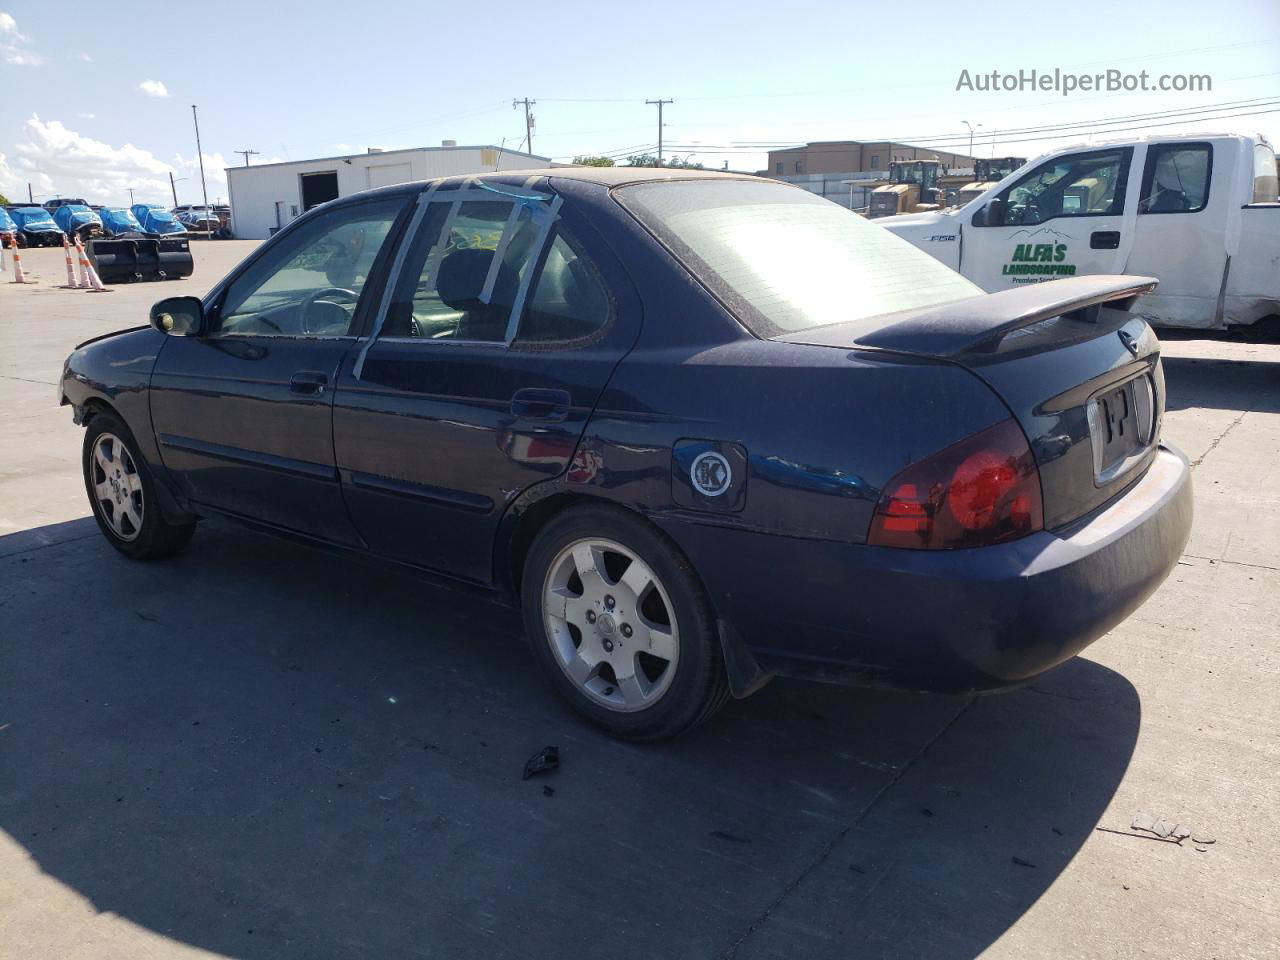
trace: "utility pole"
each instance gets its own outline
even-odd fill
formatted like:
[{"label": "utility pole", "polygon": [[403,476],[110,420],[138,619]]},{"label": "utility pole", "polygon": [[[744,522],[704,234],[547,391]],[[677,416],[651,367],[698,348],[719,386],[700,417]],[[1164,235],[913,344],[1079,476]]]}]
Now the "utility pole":
[{"label": "utility pole", "polygon": [[[132,207],[134,204],[134,188],[127,188],[130,194],[130,206]],[[175,200],[175,206],[177,205]]]},{"label": "utility pole", "polygon": [[513,110],[523,105],[525,113],[526,131],[526,151],[532,154],[532,132],[534,125],[534,118],[531,112],[531,107],[536,104],[536,100],[532,100],[528,98],[512,100]]},{"label": "utility pole", "polygon": [[175,208],[178,206],[178,202],[176,194],[176,186],[172,171],[169,172],[169,177],[171,185],[171,191],[173,200],[173,204]]},{"label": "utility pole", "polygon": [[258,155],[260,152],[250,149],[248,150],[238,150],[232,151],[245,157],[245,165],[246,167],[250,165],[249,159],[250,155]]},{"label": "utility pole", "polygon": [[34,204],[32,189],[32,185],[29,181],[28,186],[29,204]]},{"label": "utility pole", "polygon": [[[207,201],[207,189],[203,164],[203,157],[198,125],[197,105],[192,105],[193,115],[193,120],[197,143],[197,149],[201,174],[202,195],[205,209],[207,213],[208,204]],[[211,238],[211,231],[207,229],[207,239]]]},{"label": "utility pole", "polygon": [[671,104],[675,102],[671,99],[658,99],[656,100],[645,100],[646,105],[656,105],[658,108],[658,136],[657,149],[658,165],[662,167],[663,159],[663,108],[665,104]]}]

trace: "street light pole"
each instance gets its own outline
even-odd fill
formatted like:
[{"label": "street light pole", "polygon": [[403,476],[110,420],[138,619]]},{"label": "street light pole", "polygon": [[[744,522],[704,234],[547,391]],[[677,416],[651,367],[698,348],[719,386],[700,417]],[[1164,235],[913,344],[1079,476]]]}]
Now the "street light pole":
[{"label": "street light pole", "polygon": [[970,136],[969,139],[969,155],[972,163],[973,157],[973,146],[975,129],[983,127],[981,123],[980,123],[975,126],[971,124],[966,120],[960,121],[965,124],[969,129]]},{"label": "street light pole", "polygon": [[[205,222],[208,223],[207,216],[208,211],[207,194],[207,189],[203,161],[203,157],[199,131],[197,109],[196,105],[192,105],[193,115],[193,121],[195,129],[200,170],[201,174],[202,196],[205,209],[206,218]],[[211,231],[206,227],[207,239],[211,239]]]}]

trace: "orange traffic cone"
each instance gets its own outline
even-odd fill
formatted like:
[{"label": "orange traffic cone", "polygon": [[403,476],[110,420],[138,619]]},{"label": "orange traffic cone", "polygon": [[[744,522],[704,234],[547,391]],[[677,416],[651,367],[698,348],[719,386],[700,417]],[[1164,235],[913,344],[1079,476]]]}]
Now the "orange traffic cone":
[{"label": "orange traffic cone", "polygon": [[70,245],[64,233],[63,239],[64,255],[66,270],[67,282],[64,288],[69,289],[79,289],[81,285],[76,276],[73,263]]},{"label": "orange traffic cone", "polygon": [[14,264],[14,278],[10,283],[35,283],[36,281],[26,279],[22,265],[20,252],[17,245],[16,236],[10,235],[10,241]]},{"label": "orange traffic cone", "polygon": [[86,279],[86,285],[90,292],[108,292],[98,276],[87,256],[78,234],[76,240],[76,246],[79,256],[80,267]]}]

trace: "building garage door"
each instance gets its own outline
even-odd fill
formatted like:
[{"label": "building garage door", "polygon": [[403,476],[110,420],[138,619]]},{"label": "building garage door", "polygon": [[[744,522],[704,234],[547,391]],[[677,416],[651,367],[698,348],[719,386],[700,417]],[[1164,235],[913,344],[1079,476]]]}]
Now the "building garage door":
[{"label": "building garage door", "polygon": [[301,174],[301,191],[304,211],[321,204],[337,198],[339,194],[336,170],[316,173]]},{"label": "building garage door", "polygon": [[413,179],[412,174],[411,163],[377,165],[368,167],[368,186],[372,188],[407,182]]}]

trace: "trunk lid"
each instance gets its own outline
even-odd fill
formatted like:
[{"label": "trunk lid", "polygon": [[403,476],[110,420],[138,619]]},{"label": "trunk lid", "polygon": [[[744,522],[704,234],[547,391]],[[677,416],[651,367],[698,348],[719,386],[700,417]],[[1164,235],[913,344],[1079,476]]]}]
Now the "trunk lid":
[{"label": "trunk lid", "polygon": [[1156,454],[1164,405],[1164,386],[1158,339],[1144,320],[1128,311],[1137,298],[1157,286],[1153,277],[1091,276],[1066,278],[883,317],[821,327],[781,336],[779,340],[851,349],[870,348],[958,363],[986,382],[1002,398],[1026,434],[1040,471],[1046,529],[1056,529],[1100,506],[1140,477]]}]

